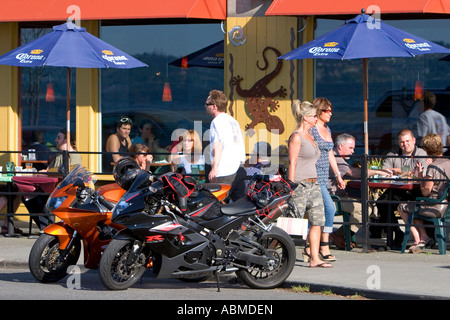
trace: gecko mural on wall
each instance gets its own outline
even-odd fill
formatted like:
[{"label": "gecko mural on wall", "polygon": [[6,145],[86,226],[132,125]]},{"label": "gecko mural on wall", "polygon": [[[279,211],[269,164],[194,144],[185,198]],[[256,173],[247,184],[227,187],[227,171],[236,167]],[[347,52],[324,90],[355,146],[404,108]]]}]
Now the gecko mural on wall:
[{"label": "gecko mural on wall", "polygon": [[[238,75],[232,79],[232,83],[236,90],[237,94],[246,99],[246,104],[252,120],[250,123],[246,124],[245,129],[250,137],[255,133],[253,129],[259,123],[265,123],[268,131],[278,130],[278,134],[282,134],[285,131],[284,124],[278,116],[272,114],[279,108],[279,102],[274,98],[279,97],[283,98],[287,95],[286,90],[282,85],[278,90],[271,92],[267,86],[280,72],[284,60],[275,60],[276,64],[274,69],[269,73],[254,83],[250,89],[243,89],[241,86],[241,82],[244,78]],[[267,51],[272,50],[278,58],[281,54],[276,48],[267,46],[263,51],[262,56],[264,61],[264,65],[261,68],[257,59],[256,64],[257,68],[262,71],[267,70],[271,64],[269,62],[266,55]]]}]

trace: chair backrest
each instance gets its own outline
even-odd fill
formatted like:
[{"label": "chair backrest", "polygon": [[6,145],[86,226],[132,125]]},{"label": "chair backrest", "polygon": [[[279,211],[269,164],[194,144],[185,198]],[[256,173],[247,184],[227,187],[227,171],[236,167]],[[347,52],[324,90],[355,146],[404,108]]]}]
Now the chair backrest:
[{"label": "chair backrest", "polygon": [[331,197],[333,201],[334,202],[336,207],[336,211],[335,215],[342,215],[343,213],[342,202],[341,204],[340,199],[339,197],[335,195],[331,195]]}]

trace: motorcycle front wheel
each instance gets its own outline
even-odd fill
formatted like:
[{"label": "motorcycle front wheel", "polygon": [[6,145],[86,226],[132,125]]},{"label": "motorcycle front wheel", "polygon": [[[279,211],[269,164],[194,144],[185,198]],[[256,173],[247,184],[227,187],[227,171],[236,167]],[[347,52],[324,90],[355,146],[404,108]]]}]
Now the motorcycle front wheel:
[{"label": "motorcycle front wheel", "polygon": [[145,262],[145,257],[142,253],[133,264],[128,265],[127,261],[133,248],[133,241],[127,240],[121,240],[113,239],[104,251],[101,259],[99,268],[101,281],[106,288],[113,290],[124,290],[134,285],[141,277],[146,269]]},{"label": "motorcycle front wheel", "polygon": [[65,258],[61,258],[62,251],[60,248],[58,237],[46,234],[41,234],[32,247],[29,257],[29,268],[32,275],[39,281],[45,283],[58,281],[64,278],[67,274],[68,267],[76,264],[79,258],[81,250],[81,243],[80,239],[76,239]]},{"label": "motorcycle front wheel", "polygon": [[[296,260],[296,254],[295,245],[289,235],[285,232],[277,227],[274,226],[270,232],[265,232],[257,236],[255,235],[252,240],[259,243],[268,251],[270,256],[266,265],[264,266],[248,263],[246,268],[242,268],[236,272],[239,279],[251,288],[260,289],[271,289],[279,286],[285,281],[292,271]],[[262,255],[265,253],[259,249],[252,254],[258,254]]]}]

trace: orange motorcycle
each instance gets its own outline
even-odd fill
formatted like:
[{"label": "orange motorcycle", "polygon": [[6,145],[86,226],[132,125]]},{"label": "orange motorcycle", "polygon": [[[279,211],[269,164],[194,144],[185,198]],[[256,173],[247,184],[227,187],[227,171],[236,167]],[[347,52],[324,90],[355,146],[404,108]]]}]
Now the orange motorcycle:
[{"label": "orange motorcycle", "polygon": [[111,211],[125,191],[115,183],[102,186],[95,192],[94,187],[97,178],[82,166],[76,166],[65,178],[50,195],[46,205],[47,209],[62,220],[44,228],[43,232],[33,246],[29,256],[29,268],[33,276],[41,282],[55,282],[65,277],[69,266],[77,264],[81,251],[81,244],[83,241],[84,257],[84,266],[91,269],[98,267],[102,251],[112,239],[112,235],[122,227],[111,222]]},{"label": "orange motorcycle", "polygon": [[[94,187],[97,178],[83,166],[77,166],[72,170],[50,195],[46,205],[47,209],[62,220],[46,227],[31,249],[29,257],[29,268],[33,276],[40,282],[56,282],[66,277],[69,266],[77,264],[81,251],[81,243],[83,243],[84,255],[84,267],[95,270],[99,264],[102,253],[111,240],[113,235],[125,227],[111,222],[112,210],[125,192],[117,183],[108,184],[99,188],[95,192]],[[224,200],[227,196],[230,185],[206,184],[212,193],[220,200]]]}]

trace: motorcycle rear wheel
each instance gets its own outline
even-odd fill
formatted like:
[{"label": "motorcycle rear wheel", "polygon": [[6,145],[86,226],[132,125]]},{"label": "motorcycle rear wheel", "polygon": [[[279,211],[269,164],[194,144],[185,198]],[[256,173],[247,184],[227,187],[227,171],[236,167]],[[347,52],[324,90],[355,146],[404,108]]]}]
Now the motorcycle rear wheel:
[{"label": "motorcycle rear wheel", "polygon": [[32,275],[39,281],[45,283],[56,282],[64,278],[67,274],[68,267],[76,264],[79,258],[81,250],[81,242],[79,238],[75,240],[72,247],[63,261],[59,260],[62,251],[60,248],[60,244],[57,237],[46,234],[41,234],[34,244],[30,252],[29,259],[29,268]]},{"label": "motorcycle rear wheel", "polygon": [[135,284],[141,277],[146,269],[145,262],[145,258],[142,253],[133,264],[129,266],[127,264],[127,259],[132,251],[133,241],[127,240],[121,240],[113,239],[104,251],[101,259],[99,268],[101,281],[106,288],[113,290],[125,290]]},{"label": "motorcycle rear wheel", "polygon": [[[274,262],[264,267],[259,265],[247,264],[247,269],[243,268],[236,272],[238,278],[251,288],[260,289],[271,289],[279,286],[285,281],[292,271],[296,260],[296,254],[295,245],[289,235],[285,232],[277,227],[272,227],[271,232],[266,232],[257,238],[255,236],[253,240],[264,246],[264,248],[270,251]],[[260,252],[261,256],[264,252]]]}]

